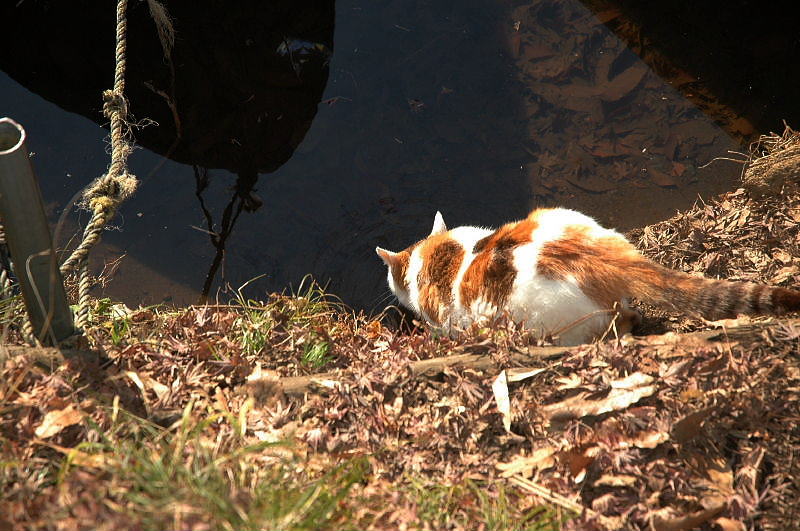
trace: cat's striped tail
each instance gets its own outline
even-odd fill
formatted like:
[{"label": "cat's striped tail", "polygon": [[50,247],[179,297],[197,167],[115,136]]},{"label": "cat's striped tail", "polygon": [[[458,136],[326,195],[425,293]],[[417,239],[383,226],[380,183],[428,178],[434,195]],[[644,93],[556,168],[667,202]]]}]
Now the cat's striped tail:
[{"label": "cat's striped tail", "polygon": [[631,296],[654,305],[674,309],[684,313],[696,313],[707,319],[733,318],[739,314],[762,315],[777,315],[800,311],[800,291],[796,290],[751,283],[709,279],[690,275],[682,272],[668,269],[643,257],[626,276],[629,278],[628,288]]}]

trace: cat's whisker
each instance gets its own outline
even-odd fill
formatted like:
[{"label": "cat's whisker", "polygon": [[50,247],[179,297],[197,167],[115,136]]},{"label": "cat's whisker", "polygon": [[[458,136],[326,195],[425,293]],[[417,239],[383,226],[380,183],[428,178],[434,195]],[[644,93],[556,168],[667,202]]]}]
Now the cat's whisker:
[{"label": "cat's whisker", "polygon": [[378,300],[372,304],[368,312],[371,316],[377,309],[384,305],[388,302],[395,298],[395,296],[391,291],[387,289],[387,291],[380,295]]},{"label": "cat's whisker", "polygon": [[370,307],[369,312],[371,314],[375,313],[377,311],[382,311],[384,307],[385,309],[386,304],[385,303],[391,302],[391,298],[388,297],[376,303]]}]

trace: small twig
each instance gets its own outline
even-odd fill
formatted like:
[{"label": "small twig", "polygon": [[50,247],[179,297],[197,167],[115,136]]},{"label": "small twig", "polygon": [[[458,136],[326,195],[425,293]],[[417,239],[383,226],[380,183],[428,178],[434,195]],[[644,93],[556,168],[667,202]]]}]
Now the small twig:
[{"label": "small twig", "polygon": [[698,169],[702,169],[707,167],[714,162],[719,161],[728,161],[735,162],[741,164],[745,164],[748,160],[735,159],[727,157],[715,157],[703,165],[697,167]]},{"label": "small twig", "polygon": [[607,517],[589,508],[572,501],[565,497],[545,487],[518,475],[508,478],[511,482],[545,500],[568,510],[580,514],[585,514],[591,518],[595,519],[602,525],[609,529],[614,530],[622,528],[622,522],[617,518]]},{"label": "small twig", "polygon": [[606,314],[614,314],[619,313],[614,308],[609,310],[596,310],[585,315],[577,319],[558,329],[551,334],[553,337],[557,337],[564,332],[573,328],[579,325],[585,321],[597,315]]}]

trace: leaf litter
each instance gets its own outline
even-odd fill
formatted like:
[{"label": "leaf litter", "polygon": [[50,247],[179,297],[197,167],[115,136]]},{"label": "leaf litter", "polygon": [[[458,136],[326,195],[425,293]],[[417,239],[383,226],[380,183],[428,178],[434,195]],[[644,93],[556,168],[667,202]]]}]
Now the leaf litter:
[{"label": "leaf litter", "polygon": [[[231,304],[173,309],[151,308],[99,315],[88,336],[99,360],[72,357],[46,364],[31,354],[3,355],[0,380],[1,528],[52,529],[198,529],[235,528],[484,529],[489,508],[504,507],[512,530],[544,517],[541,529],[776,530],[794,527],[800,502],[800,463],[795,456],[800,434],[800,325],[795,319],[711,323],[647,309],[643,331],[670,333],[633,339],[625,337],[519,361],[521,353],[534,353],[543,340],[510,324],[470,331],[460,338],[439,337],[427,331],[389,328],[377,319],[350,312],[314,288],[298,295],[273,295],[264,304],[240,299]],[[643,251],[669,267],[727,278],[791,285],[797,272],[800,200],[796,183],[787,181],[770,196],[736,190],[630,235]],[[453,365],[415,374],[414,362],[465,354],[489,357],[493,368]],[[315,375],[320,384],[299,397],[282,392],[284,378]],[[278,503],[296,509],[276,515],[260,506],[278,483],[291,499]],[[180,488],[201,477],[220,492]],[[714,338],[680,333],[716,329]]]}]

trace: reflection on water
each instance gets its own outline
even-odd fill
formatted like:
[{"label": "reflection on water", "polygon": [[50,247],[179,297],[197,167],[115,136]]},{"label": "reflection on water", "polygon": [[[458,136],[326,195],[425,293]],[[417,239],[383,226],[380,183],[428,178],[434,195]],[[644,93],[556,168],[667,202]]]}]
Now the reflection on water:
[{"label": "reflection on water", "polygon": [[[276,44],[269,52],[290,61],[290,69],[304,68],[309,53],[324,57],[331,50],[330,77],[310,128],[290,159],[270,174],[262,173],[254,187],[263,205],[253,212],[244,212],[234,189],[238,177],[200,159],[188,165],[167,161],[149,150],[137,150],[130,159],[135,174],[147,177],[136,196],[122,208],[117,229],[105,234],[103,260],[127,252],[106,292],[133,302],[193,302],[216,262],[215,287],[226,281],[235,287],[263,274],[247,288],[253,293],[282,289],[311,273],[352,306],[372,309],[385,291],[383,271],[373,247],[401,248],[425,234],[436,210],[442,210],[449,225],[470,224],[495,225],[526,214],[532,206],[558,204],[583,210],[606,224],[625,229],[662,219],[704,197],[731,188],[741,168],[728,162],[700,166],[741,146],[639,60],[603,23],[605,14],[595,14],[576,1],[545,0],[507,4],[468,0],[456,3],[407,0],[392,2],[340,0],[336,5],[336,46],[317,47],[318,39],[293,38]],[[44,192],[54,211],[108,164],[101,141],[106,132],[85,119],[61,110],[22,88],[8,77],[0,76],[0,114],[10,114],[27,126]],[[184,108],[187,114],[206,112],[208,108]],[[226,253],[217,252],[221,241]]]},{"label": "reflection on water", "polygon": [[800,34],[797,30],[797,17],[780,15],[780,10],[763,9],[748,1],[709,0],[702,2],[691,0],[673,0],[666,2],[642,2],[638,0],[583,0],[607,20],[608,27],[651,68],[734,137],[752,140],[755,132],[783,131],[783,119],[794,123],[800,115],[800,101],[795,94],[800,74],[794,66],[800,53]]},{"label": "reflection on water", "polygon": [[[736,146],[726,134],[656,75],[602,25],[605,19],[619,16],[619,12],[596,15],[579,3],[544,1],[518,7],[511,13],[515,28],[509,39],[509,47],[518,64],[521,78],[528,90],[525,96],[529,146],[537,159],[526,165],[534,190],[539,196],[552,197],[563,203],[577,190],[598,195],[631,186],[645,190],[652,187],[680,190],[699,183],[698,166]],[[637,213],[625,213],[623,224],[644,222],[649,213],[637,209]]]}]

